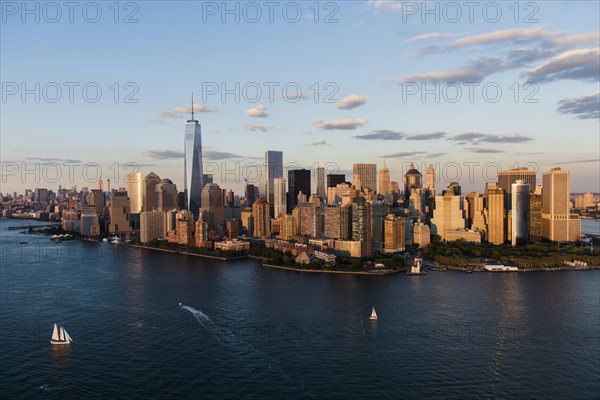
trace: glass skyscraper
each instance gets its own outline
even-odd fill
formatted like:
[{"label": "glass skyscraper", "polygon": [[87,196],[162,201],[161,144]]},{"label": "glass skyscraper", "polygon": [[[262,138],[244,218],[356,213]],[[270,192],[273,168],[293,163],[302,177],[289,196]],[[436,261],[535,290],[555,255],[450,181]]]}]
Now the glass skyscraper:
[{"label": "glass skyscraper", "polygon": [[265,154],[266,180],[265,195],[270,206],[270,212],[272,217],[274,214],[274,207],[275,201],[274,192],[274,179],[279,178],[283,178],[283,153],[280,151],[266,151]]},{"label": "glass skyscraper", "polygon": [[185,148],[184,163],[184,190],[186,198],[186,205],[188,210],[193,213],[194,217],[198,219],[199,211],[201,204],[201,194],[203,186],[203,169],[202,156],[201,133],[201,125],[194,118],[192,102],[192,117],[185,125],[185,135],[184,144]]}]

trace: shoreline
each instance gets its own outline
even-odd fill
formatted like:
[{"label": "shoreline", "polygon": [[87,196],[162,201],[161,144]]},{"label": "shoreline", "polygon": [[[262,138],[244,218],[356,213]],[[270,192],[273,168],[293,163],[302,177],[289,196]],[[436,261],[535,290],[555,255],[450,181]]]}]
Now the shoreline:
[{"label": "shoreline", "polygon": [[384,276],[406,271],[406,268],[398,270],[387,270],[379,272],[348,271],[321,270],[309,269],[302,269],[291,267],[272,265],[274,264],[261,263],[260,266],[275,269],[285,270],[297,272],[320,273],[338,274],[355,275],[363,275],[380,276]]},{"label": "shoreline", "polygon": [[246,256],[228,257],[221,257],[209,255],[188,252],[182,251],[173,250],[141,245],[133,244],[119,244],[119,246],[127,246],[137,248],[152,250],[165,252],[185,255],[201,257],[205,258],[214,259],[222,261],[230,261],[249,258]]}]

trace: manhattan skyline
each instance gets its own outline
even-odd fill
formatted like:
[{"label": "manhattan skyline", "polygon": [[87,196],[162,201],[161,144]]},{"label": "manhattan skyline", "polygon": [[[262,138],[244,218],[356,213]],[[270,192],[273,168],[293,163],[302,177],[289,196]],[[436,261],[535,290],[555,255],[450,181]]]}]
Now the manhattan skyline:
[{"label": "manhattan skyline", "polygon": [[[502,171],[515,166],[538,166],[538,185],[541,173],[559,165],[573,174],[572,192],[598,192],[598,4],[593,2],[537,3],[537,10],[521,7],[519,15],[502,2],[502,17],[494,23],[478,9],[470,22],[465,8],[458,23],[450,22],[450,11],[440,7],[437,15],[406,9],[406,2],[353,1],[326,8],[327,2],[319,3],[318,24],[314,8],[302,7],[302,20],[292,23],[277,12],[270,23],[265,10],[262,20],[252,24],[240,8],[239,21],[199,3],[185,2],[163,7],[157,3],[138,3],[134,23],[114,23],[111,9],[103,9],[103,18],[93,25],[82,18],[50,24],[42,15],[39,23],[4,10],[2,28],[2,83],[2,161],[22,163],[78,161],[82,164],[97,162],[106,181],[113,165],[133,162],[144,176],[152,171],[184,188],[181,128],[190,114],[189,93],[196,94],[195,116],[203,128],[204,162],[229,170],[252,163],[263,164],[265,150],[283,151],[285,164],[313,169],[333,164],[348,176],[355,162],[387,164],[392,180],[399,181],[412,161],[423,172],[427,164],[461,165],[461,184],[467,190],[480,190],[485,184],[482,171],[486,163],[498,163]],[[2,186],[9,192],[52,185],[7,177]],[[85,99],[79,89],[93,81],[103,90],[96,104]],[[243,175],[236,180],[215,180],[219,185],[241,192],[244,182]],[[52,81],[62,87],[62,98],[51,101]],[[77,82],[73,102],[68,101],[67,82]],[[96,186],[80,178],[62,185]],[[119,65],[109,63],[103,55],[112,53],[122,61]],[[292,92],[299,87],[304,97],[295,103]],[[446,178],[438,173],[441,188],[454,179]],[[497,86],[503,91],[496,103],[492,92]],[[41,69],[31,58],[44,59],[46,67]],[[264,95],[254,100],[255,82]],[[456,85],[462,89],[462,96],[454,103]],[[121,10],[120,22],[133,10]],[[155,28],[165,24],[173,28],[167,32]],[[255,184],[264,192],[264,177]],[[471,167],[475,173],[471,183],[467,177]],[[37,91],[39,98],[20,89]],[[73,46],[79,50],[75,55],[67,50]],[[95,140],[80,141],[83,134]],[[486,96],[481,89],[487,85],[490,91]]]}]

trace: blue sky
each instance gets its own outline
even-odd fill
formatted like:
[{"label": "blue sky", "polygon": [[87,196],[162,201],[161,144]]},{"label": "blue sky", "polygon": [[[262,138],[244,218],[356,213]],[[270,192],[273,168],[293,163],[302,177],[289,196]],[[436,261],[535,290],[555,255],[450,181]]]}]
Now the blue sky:
[{"label": "blue sky", "polygon": [[[229,8],[238,7],[238,23],[235,14],[222,15],[224,2],[121,2],[116,24],[114,2],[80,2],[69,23],[68,9],[59,2],[61,18],[43,3],[27,2],[29,9],[39,8],[39,23],[35,14],[24,14],[21,2],[2,2],[0,75],[2,82],[1,155],[3,163],[41,163],[77,160],[71,184],[64,165],[59,183],[44,183],[44,174],[24,176],[3,169],[2,192],[57,185],[97,186],[82,178],[85,163],[99,163],[104,179],[115,178],[116,162],[121,182],[127,161],[138,164],[142,173],[154,172],[183,186],[183,125],[188,116],[191,91],[195,93],[198,119],[202,125],[206,160],[214,168],[242,171],[245,164],[261,163],[266,150],[283,150],[285,162],[307,167],[334,165],[347,172],[355,161],[382,164],[385,158],[395,181],[410,162],[440,165],[440,188],[456,177],[456,165],[460,166],[463,190],[483,190],[485,170],[491,178],[495,169],[528,164],[545,171],[556,165],[572,171],[572,191],[599,191],[599,2],[515,2],[477,2],[471,21],[462,1],[456,9],[441,2],[360,1],[326,2],[276,2],[271,23],[267,3],[226,2]],[[256,102],[240,93],[240,99],[206,94],[207,85],[241,87],[256,81],[265,96]],[[282,98],[281,87],[295,83],[304,97],[296,102]],[[85,99],[81,88],[89,82],[103,91],[96,103]],[[220,185],[239,191],[244,179],[228,175]],[[38,82],[40,101],[32,93],[22,98],[22,85],[34,91]],[[266,82],[276,82],[275,99],[268,99]],[[72,103],[65,82],[76,82]],[[62,88],[62,96],[54,103],[55,94],[53,81]],[[263,16],[255,23],[248,22],[259,8]],[[93,22],[97,3],[103,14]],[[436,13],[424,14],[423,7],[440,10]],[[127,94],[138,103],[124,102]],[[339,103],[325,102],[326,94]],[[422,88],[432,91],[422,99]],[[299,9],[299,22],[291,22]],[[133,23],[122,23],[128,14]],[[112,96],[119,87],[119,101]]]}]

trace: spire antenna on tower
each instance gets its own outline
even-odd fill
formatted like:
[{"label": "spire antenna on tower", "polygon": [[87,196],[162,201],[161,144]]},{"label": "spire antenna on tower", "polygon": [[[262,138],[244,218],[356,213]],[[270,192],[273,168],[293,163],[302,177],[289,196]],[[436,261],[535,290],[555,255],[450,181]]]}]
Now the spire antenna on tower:
[{"label": "spire antenna on tower", "polygon": [[193,97],[193,93],[192,91],[191,98],[191,114],[192,118],[190,119],[194,120],[194,108]]}]

